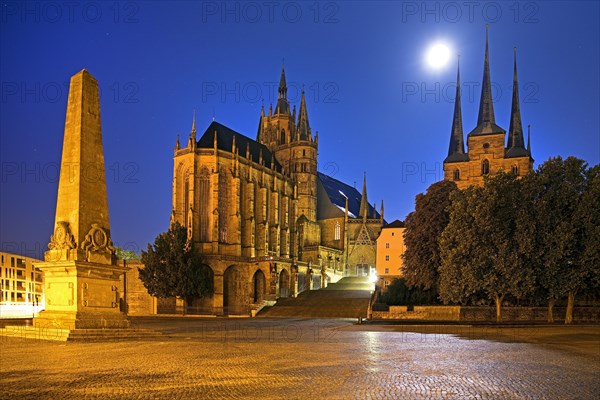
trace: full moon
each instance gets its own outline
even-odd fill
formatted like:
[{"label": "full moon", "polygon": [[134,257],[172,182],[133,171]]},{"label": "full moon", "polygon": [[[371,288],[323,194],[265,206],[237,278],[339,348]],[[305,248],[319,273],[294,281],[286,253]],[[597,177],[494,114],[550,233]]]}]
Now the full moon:
[{"label": "full moon", "polygon": [[435,69],[441,68],[447,64],[449,59],[450,53],[449,49],[446,45],[439,43],[433,45],[428,49],[426,57],[427,64],[431,67]]}]

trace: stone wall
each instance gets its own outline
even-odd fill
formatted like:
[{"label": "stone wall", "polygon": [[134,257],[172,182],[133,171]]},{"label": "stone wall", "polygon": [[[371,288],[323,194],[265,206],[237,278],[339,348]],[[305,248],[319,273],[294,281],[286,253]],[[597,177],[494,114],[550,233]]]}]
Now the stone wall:
[{"label": "stone wall", "polygon": [[[377,320],[407,320],[440,321],[481,322],[496,322],[495,307],[472,307],[450,306],[415,306],[413,310],[409,311],[407,306],[389,306],[389,311],[372,311],[372,319]],[[502,312],[502,316],[503,322],[547,322],[547,308],[543,307],[503,307]],[[574,322],[585,323],[596,323],[600,322],[600,307],[574,307]],[[554,307],[554,318],[555,322],[559,322],[564,321],[566,308],[562,307]]]}]

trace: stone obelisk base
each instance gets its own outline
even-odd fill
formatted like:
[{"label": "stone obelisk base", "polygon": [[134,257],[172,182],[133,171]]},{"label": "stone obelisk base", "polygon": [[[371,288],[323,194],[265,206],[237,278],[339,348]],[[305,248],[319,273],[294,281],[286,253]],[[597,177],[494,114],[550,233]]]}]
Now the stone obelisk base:
[{"label": "stone obelisk base", "polygon": [[34,319],[34,326],[41,329],[48,328],[71,330],[88,329],[123,329],[129,327],[129,322],[125,314],[120,311],[120,276],[126,272],[127,268],[110,265],[79,261],[57,261],[41,263],[36,265],[44,273],[45,285],[45,310],[39,313]]}]

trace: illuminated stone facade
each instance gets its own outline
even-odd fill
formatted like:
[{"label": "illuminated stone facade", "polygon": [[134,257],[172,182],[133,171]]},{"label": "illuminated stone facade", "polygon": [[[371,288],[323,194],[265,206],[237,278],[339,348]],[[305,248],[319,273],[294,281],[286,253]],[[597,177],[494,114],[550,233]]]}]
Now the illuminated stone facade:
[{"label": "illuminated stone facade", "polygon": [[393,280],[402,277],[401,268],[403,264],[402,257],[405,251],[404,240],[404,232],[405,230],[403,221],[396,220],[382,228],[381,233],[377,240],[377,265],[378,287],[386,289]]},{"label": "illuminated stone facade", "polygon": [[515,49],[514,64],[512,104],[509,126],[508,139],[506,141],[506,131],[495,123],[495,118],[492,97],[488,42],[486,31],[486,44],[482,88],[477,126],[467,136],[467,153],[464,148],[460,88],[460,70],[457,74],[457,87],[452,128],[448,155],[444,161],[444,179],[454,181],[460,190],[472,185],[483,185],[484,177],[489,174],[494,174],[500,171],[511,172],[518,176],[527,175],[533,168],[533,159],[531,155],[529,135],[526,148],[522,126],[519,101],[516,58]]},{"label": "illuminated stone facade", "polygon": [[214,295],[189,306],[199,313],[247,313],[267,300],[296,295],[302,291],[323,287],[345,275],[368,274],[375,265],[375,241],[383,224],[383,216],[367,203],[365,183],[362,196],[356,189],[317,171],[318,132],[313,135],[309,122],[304,93],[301,98],[299,112],[288,103],[285,73],[282,69],[276,107],[261,111],[256,141],[215,121],[211,123],[202,136],[197,138],[195,118],[186,145],[182,146],[178,139],[175,148],[174,163],[172,223],[176,221],[187,227],[189,241],[204,257],[213,275]]}]

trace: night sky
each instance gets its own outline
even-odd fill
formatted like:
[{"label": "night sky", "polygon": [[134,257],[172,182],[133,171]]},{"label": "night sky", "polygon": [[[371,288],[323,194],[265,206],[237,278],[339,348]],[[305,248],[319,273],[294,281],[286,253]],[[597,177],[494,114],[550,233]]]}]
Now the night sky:
[{"label": "night sky", "polygon": [[[497,124],[508,130],[512,85],[513,49],[516,45],[523,126],[531,125],[531,144],[536,166],[551,156],[576,156],[596,165],[600,159],[599,86],[600,10],[598,1],[507,2],[254,2],[31,2],[1,1],[0,58],[1,203],[0,212],[2,250],[42,258],[53,228],[69,77],[86,67],[100,83],[102,125],[113,244],[138,251],[168,228],[171,205],[172,155],[178,133],[185,144],[195,109],[200,135],[213,119],[254,139],[261,107],[275,101],[281,66],[284,60],[290,102],[299,106],[299,91],[304,84],[311,128],[319,133],[319,170],[360,189],[364,170],[367,174],[369,202],[385,202],[385,220],[403,219],[413,209],[415,195],[442,178],[442,162],[447,154],[455,95],[456,55],[460,53],[464,130],[466,135],[476,124],[484,60],[485,24],[489,23],[490,62]],[[440,40],[450,47],[452,56],[448,66],[434,71],[423,61],[427,48]]]}]

